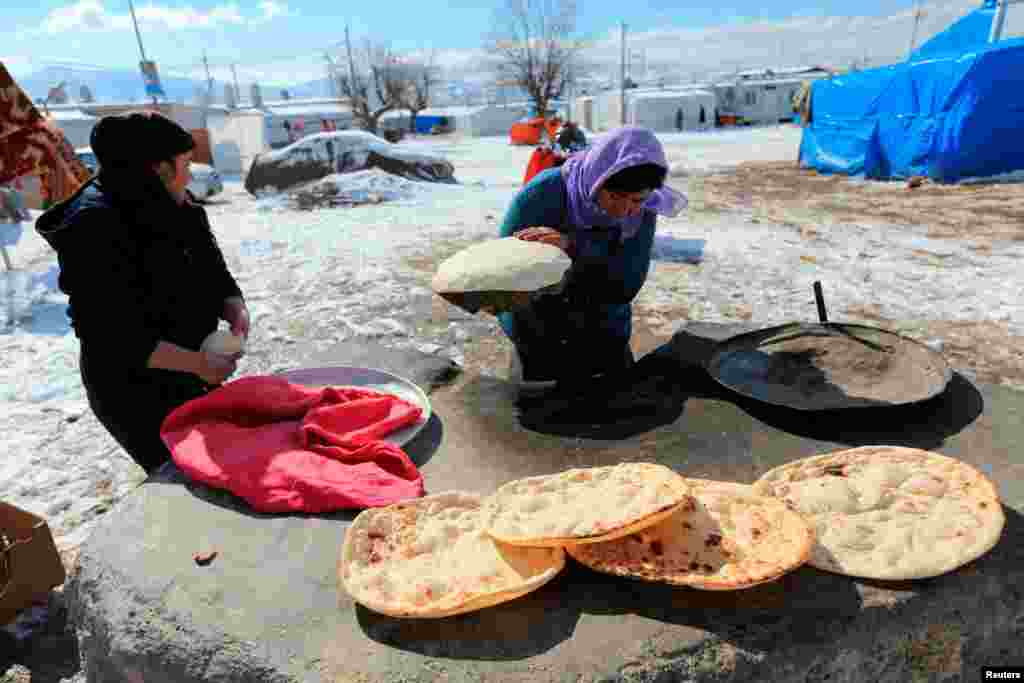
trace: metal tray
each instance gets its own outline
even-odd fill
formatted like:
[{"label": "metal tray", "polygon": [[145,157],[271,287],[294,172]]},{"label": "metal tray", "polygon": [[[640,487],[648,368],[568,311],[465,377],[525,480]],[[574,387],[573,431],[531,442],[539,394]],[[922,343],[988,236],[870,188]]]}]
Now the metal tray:
[{"label": "metal tray", "polygon": [[309,386],[352,386],[371,389],[395,395],[420,407],[423,412],[416,423],[386,436],[386,440],[400,447],[404,446],[422,430],[431,416],[431,405],[426,394],[412,381],[394,374],[376,369],[347,366],[307,368],[283,371],[276,374],[293,383]]}]

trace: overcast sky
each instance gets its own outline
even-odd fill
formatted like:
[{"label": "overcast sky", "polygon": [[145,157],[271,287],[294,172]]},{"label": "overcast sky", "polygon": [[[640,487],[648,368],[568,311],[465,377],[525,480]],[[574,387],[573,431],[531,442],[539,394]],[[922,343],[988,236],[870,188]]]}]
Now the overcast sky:
[{"label": "overcast sky", "polygon": [[[205,48],[215,77],[227,78],[230,64],[237,62],[240,80],[270,84],[303,82],[325,76],[324,51],[337,49],[348,23],[357,42],[367,38],[386,42],[399,51],[438,49],[442,65],[455,69],[476,67],[484,56],[480,49],[482,38],[493,26],[498,1],[448,0],[442,4],[403,1],[355,3],[359,12],[347,17],[339,0],[275,0],[224,2],[205,0],[138,0],[135,8],[148,58],[156,60],[162,72],[204,78],[202,59]],[[613,66],[619,55],[619,22],[627,22],[629,50],[643,54],[649,64],[671,64],[683,73],[697,75],[743,67],[821,63],[844,66],[852,59],[867,57],[874,64],[893,62],[907,55],[913,31],[915,0],[821,0],[812,4],[802,0],[725,0],[697,8],[679,9],[678,0],[650,0],[646,3],[623,3],[617,0],[578,0],[578,36],[588,39],[587,61]],[[17,77],[56,62],[135,69],[140,56],[126,0],[4,0],[4,20],[0,35],[0,57]],[[923,4],[917,44],[977,6],[981,0],[939,0]],[[1024,34],[1024,5],[1010,8],[1006,35]]]}]

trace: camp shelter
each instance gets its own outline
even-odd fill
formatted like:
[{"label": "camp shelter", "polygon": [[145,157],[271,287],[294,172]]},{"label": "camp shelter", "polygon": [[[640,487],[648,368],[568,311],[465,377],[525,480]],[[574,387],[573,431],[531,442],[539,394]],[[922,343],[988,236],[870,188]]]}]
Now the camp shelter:
[{"label": "camp shelter", "polygon": [[921,47],[907,62],[876,69],[850,73],[812,84],[809,125],[804,128],[799,155],[801,166],[825,173],[840,173],[881,179],[926,176],[940,183],[994,176],[1024,170],[1024,90],[1020,75],[1024,69],[1024,39],[1019,38],[989,43],[985,25],[991,25],[995,1],[991,0]]},{"label": "camp shelter", "polygon": [[269,149],[265,124],[265,114],[258,110],[232,110],[214,107],[208,113],[208,128],[214,165],[221,173],[240,174],[246,173],[256,155]]},{"label": "camp shelter", "polygon": [[621,115],[622,110],[620,99],[620,92],[616,90],[609,90],[597,94],[594,98],[592,108],[592,130],[599,132],[607,131],[622,126]]},{"label": "camp shelter", "polygon": [[50,108],[49,117],[61,130],[71,146],[75,148],[89,146],[91,133],[93,128],[99,119],[77,108]]},{"label": "camp shelter", "polygon": [[589,95],[576,98],[575,105],[575,120],[585,129],[590,130],[594,130],[594,97]]},{"label": "camp shelter", "polygon": [[716,102],[714,94],[706,90],[690,90],[686,91],[665,91],[643,92],[628,95],[627,120],[630,124],[645,127],[658,132],[666,132],[680,130],[701,130],[713,127]]},{"label": "camp shelter", "polygon": [[288,130],[284,127],[286,121],[291,128],[300,123],[304,135],[313,134],[322,132],[322,123],[325,119],[335,126],[336,130],[343,130],[353,127],[354,117],[346,99],[330,98],[324,99],[265,101],[262,108],[252,110],[262,112],[264,116],[267,141],[270,146],[276,148],[289,144]]},{"label": "camp shelter", "polygon": [[492,105],[433,108],[424,109],[416,115],[416,133],[429,134],[437,127],[442,130],[477,137],[506,136],[512,124],[526,115],[526,109],[520,106],[504,106],[491,104]]}]

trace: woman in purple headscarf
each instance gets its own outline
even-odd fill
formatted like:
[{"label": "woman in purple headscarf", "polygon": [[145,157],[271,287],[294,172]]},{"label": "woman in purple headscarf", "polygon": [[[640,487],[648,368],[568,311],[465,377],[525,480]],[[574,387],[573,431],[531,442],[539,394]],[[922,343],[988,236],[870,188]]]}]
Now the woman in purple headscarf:
[{"label": "woman in purple headscarf", "polygon": [[629,345],[631,334],[631,303],[643,285],[648,274],[657,215],[676,216],[686,205],[686,197],[664,185],[668,167],[663,148],[651,130],[629,126],[612,131],[592,147],[571,156],[561,167],[539,173],[516,195],[505,216],[499,235],[558,245],[574,260],[564,288],[558,295],[535,295],[529,306],[498,315],[503,328],[516,347],[524,382],[555,381],[570,383],[627,369],[634,360]]}]

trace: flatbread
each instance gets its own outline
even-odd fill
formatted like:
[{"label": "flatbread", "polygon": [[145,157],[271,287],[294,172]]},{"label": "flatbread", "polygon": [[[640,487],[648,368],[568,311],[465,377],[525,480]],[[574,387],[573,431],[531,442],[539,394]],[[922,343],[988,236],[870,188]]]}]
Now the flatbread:
[{"label": "flatbread", "polygon": [[219,329],[209,334],[203,342],[201,347],[203,351],[225,355],[232,355],[244,352],[246,344],[245,337],[235,335],[229,331]]},{"label": "flatbread", "polygon": [[523,302],[523,295],[536,292],[557,290],[571,265],[569,257],[558,247],[538,242],[529,242],[512,237],[480,242],[463,250],[441,263],[431,283],[432,290],[452,303],[473,312],[486,305],[505,311]]},{"label": "flatbread", "polygon": [[895,446],[865,446],[799,460],[770,470],[754,485],[757,493],[779,497],[815,525],[817,539],[808,562],[817,568],[849,576],[895,580],[933,577],[949,572],[983,555],[997,543],[1006,520],[994,484],[976,469],[955,459],[922,450]]},{"label": "flatbread", "polygon": [[627,535],[654,524],[669,516],[679,507],[693,502],[686,481],[670,468],[652,463],[625,463],[620,465],[592,468],[572,469],[551,475],[525,478],[505,484],[486,500],[488,511],[488,534],[500,541],[515,545],[542,546],[564,546],[605,541]]},{"label": "flatbread", "polygon": [[695,505],[684,507],[660,523],[623,538],[608,542],[567,547],[567,552],[577,561],[597,571],[622,576],[707,590],[737,590],[772,581],[804,564],[810,555],[815,535],[806,520],[779,500],[756,495],[749,485],[693,479],[688,479],[695,501]]},{"label": "flatbread", "polygon": [[480,496],[450,491],[381,508],[363,510],[354,520],[346,533],[338,568],[340,582],[354,600],[377,612],[397,617],[434,618],[470,612],[511,600],[536,590],[556,576],[566,562],[561,548],[525,548],[506,545],[495,541],[485,533]]}]

